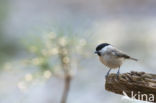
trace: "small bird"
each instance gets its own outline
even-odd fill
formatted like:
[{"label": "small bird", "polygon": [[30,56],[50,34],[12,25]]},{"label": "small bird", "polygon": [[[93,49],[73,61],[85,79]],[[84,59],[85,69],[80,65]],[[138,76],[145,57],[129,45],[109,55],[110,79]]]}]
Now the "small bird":
[{"label": "small bird", "polygon": [[118,68],[117,77],[119,76],[120,72],[120,67],[124,61],[124,60],[128,59],[136,61],[139,61],[136,59],[131,57],[118,49],[114,47],[110,44],[106,43],[101,43],[103,44],[99,44],[96,48],[95,55],[96,53],[99,57],[99,59],[103,64],[109,68],[110,68],[108,72],[107,73],[106,78],[108,77],[109,73],[111,70],[111,69],[115,69]]}]

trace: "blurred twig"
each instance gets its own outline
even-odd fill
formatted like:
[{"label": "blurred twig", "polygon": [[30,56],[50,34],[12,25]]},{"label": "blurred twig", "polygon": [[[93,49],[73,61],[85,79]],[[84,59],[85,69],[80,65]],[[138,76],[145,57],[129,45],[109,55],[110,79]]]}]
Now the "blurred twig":
[{"label": "blurred twig", "polygon": [[[68,55],[69,51],[67,51],[67,47],[60,46],[59,49],[60,52],[59,55],[61,61],[61,65],[63,69],[64,73],[64,89],[61,100],[61,103],[66,103],[68,95],[71,82],[72,77],[70,73],[71,67],[70,69],[69,55],[69,53]],[[68,53],[64,53],[64,51],[68,52]]]},{"label": "blurred twig", "polygon": [[41,71],[43,75],[46,79],[49,79],[51,76],[60,77],[64,79],[64,88],[61,100],[60,102],[62,103],[66,103],[70,88],[72,78],[75,73],[75,71],[74,70],[78,68],[72,65],[75,63],[77,64],[78,63],[74,61],[78,61],[80,58],[81,57],[86,58],[87,56],[85,53],[89,55],[88,50],[87,51],[88,46],[86,46],[87,42],[84,38],[79,38],[75,36],[72,36],[72,32],[69,36],[64,34],[66,32],[64,32],[60,30],[58,34],[56,34],[53,32],[48,33],[47,35],[42,38],[36,38],[27,44],[27,41],[26,44],[28,46],[29,50],[33,55],[33,58],[29,60],[25,60],[25,63],[28,65],[33,65],[37,67],[38,67],[39,71]]}]

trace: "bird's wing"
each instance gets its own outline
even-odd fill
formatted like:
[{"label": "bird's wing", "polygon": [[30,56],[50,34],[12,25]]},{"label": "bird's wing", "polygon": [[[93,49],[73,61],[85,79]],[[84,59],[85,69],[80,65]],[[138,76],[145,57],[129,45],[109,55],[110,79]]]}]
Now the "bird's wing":
[{"label": "bird's wing", "polygon": [[129,56],[123,52],[115,48],[113,48],[112,51],[112,53],[114,56],[123,58],[128,59],[131,57]]},{"label": "bird's wing", "polygon": [[138,59],[130,57],[130,56],[123,52],[114,47],[112,47],[108,49],[106,53],[117,58],[121,58],[130,59],[136,61],[138,61]]}]

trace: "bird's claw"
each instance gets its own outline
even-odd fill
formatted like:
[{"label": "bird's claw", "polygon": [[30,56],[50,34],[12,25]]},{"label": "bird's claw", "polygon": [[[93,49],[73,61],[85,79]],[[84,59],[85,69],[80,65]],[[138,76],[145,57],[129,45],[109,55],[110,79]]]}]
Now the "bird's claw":
[{"label": "bird's claw", "polygon": [[105,77],[107,80],[108,76],[108,75],[106,75]]}]

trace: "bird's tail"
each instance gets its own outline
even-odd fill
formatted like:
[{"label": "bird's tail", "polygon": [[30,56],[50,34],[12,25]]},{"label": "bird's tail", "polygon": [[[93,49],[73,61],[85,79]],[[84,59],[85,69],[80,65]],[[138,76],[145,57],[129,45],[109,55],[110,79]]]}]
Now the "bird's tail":
[{"label": "bird's tail", "polygon": [[131,60],[138,61],[138,59],[130,57]]}]

